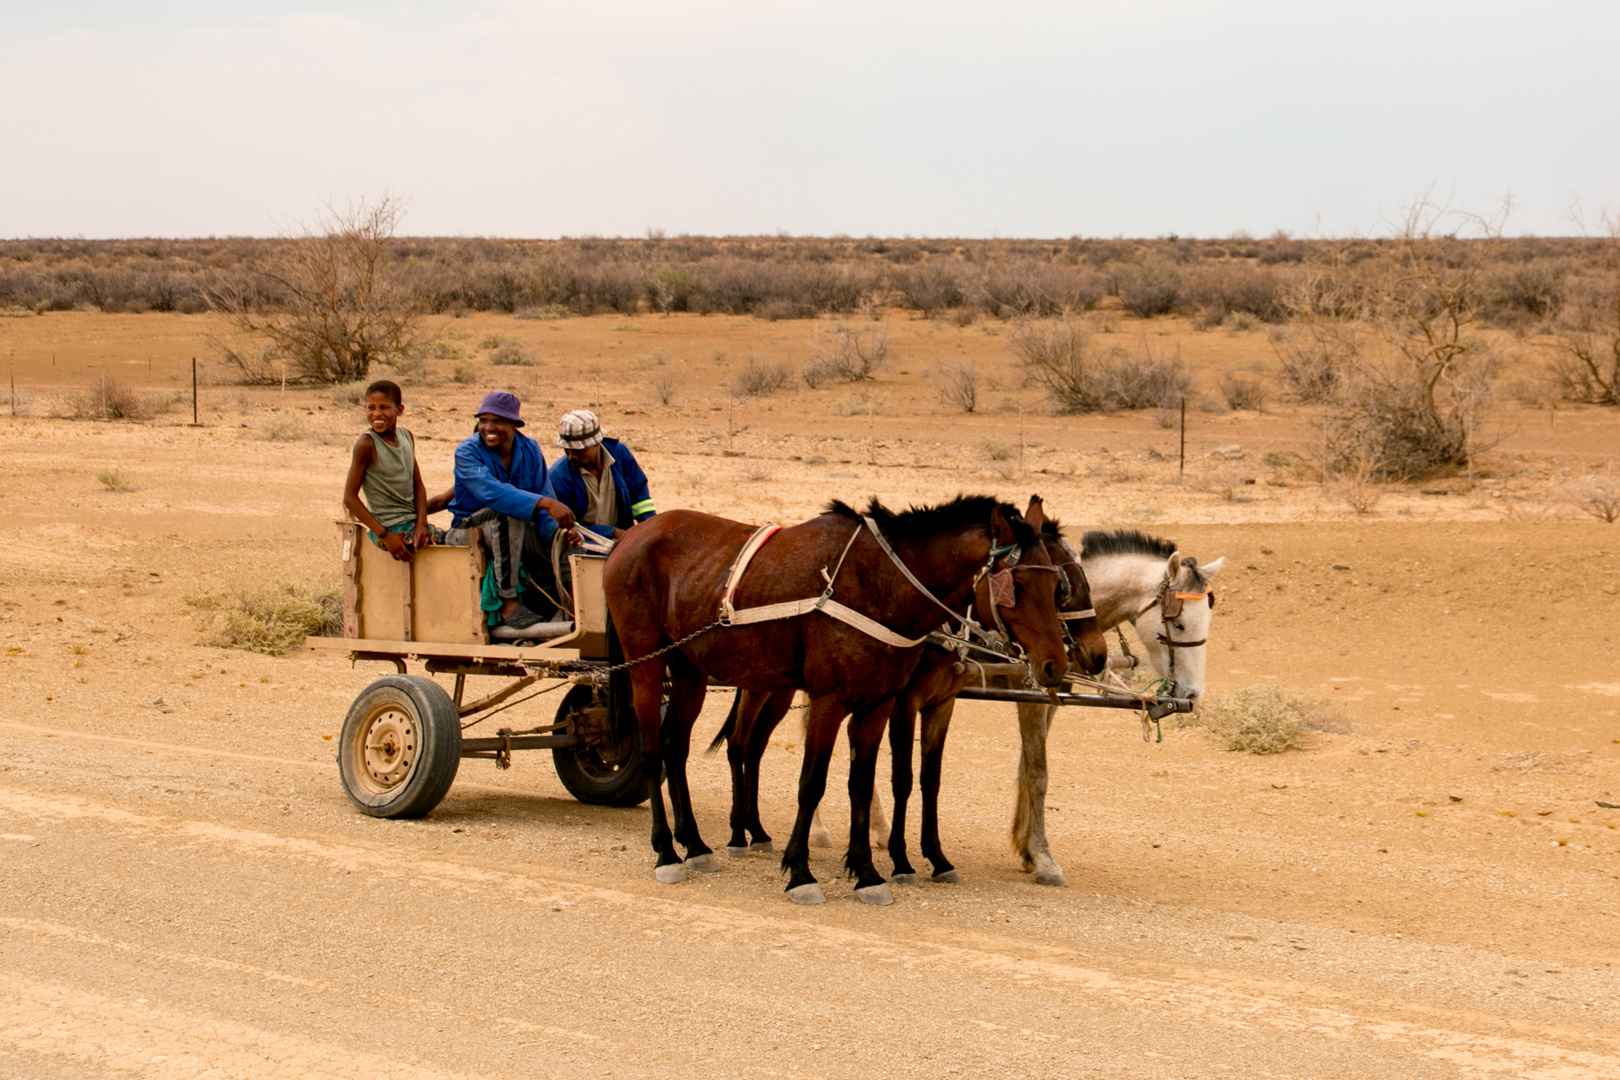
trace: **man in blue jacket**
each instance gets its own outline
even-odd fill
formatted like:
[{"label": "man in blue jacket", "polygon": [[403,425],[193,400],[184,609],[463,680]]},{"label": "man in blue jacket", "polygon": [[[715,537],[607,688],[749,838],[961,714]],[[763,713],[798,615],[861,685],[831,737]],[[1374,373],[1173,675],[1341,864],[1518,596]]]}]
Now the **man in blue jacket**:
[{"label": "man in blue jacket", "polygon": [[545,620],[525,607],[518,600],[520,566],[536,581],[550,581],[549,544],[558,527],[573,533],[576,515],[554,497],[544,456],[536,442],[517,431],[524,425],[519,398],[502,390],[486,394],[477,413],[477,432],[457,446],[455,454],[455,483],[449,508],[454,516],[447,543],[467,543],[470,530],[479,529],[490,552],[501,623],[492,633],[499,638],[512,637]]},{"label": "man in blue jacket", "polygon": [[627,447],[617,440],[604,435],[595,412],[581,408],[561,417],[558,444],[567,455],[551,467],[549,478],[554,496],[571,510],[582,526],[616,540],[627,528],[656,514],[645,474]]}]

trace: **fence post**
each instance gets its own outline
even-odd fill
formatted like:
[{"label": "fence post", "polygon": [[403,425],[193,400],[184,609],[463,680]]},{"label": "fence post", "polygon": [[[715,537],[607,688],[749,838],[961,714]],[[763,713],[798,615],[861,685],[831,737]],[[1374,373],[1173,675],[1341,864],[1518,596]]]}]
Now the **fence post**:
[{"label": "fence post", "polygon": [[198,385],[197,368],[197,362],[194,356],[191,361],[192,375],[193,401],[193,426],[199,426],[198,417],[198,410],[197,389]]},{"label": "fence post", "polygon": [[1185,468],[1186,434],[1186,400],[1183,395],[1180,404],[1180,437],[1179,460],[1179,477],[1184,480]]}]

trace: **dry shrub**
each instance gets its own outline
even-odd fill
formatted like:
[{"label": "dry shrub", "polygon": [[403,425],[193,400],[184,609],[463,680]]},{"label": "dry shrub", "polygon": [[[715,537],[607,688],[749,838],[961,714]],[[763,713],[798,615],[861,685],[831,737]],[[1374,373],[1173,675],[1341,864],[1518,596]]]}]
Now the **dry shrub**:
[{"label": "dry shrub", "polygon": [[668,406],[672,403],[679,388],[679,380],[673,372],[662,372],[654,376],[650,381],[650,386],[655,396],[661,405]]},{"label": "dry shrub", "polygon": [[819,367],[822,372],[849,382],[860,382],[872,379],[891,357],[891,344],[887,331],[870,324],[860,328],[838,324],[824,329],[818,334],[814,344],[816,358],[811,367]]},{"label": "dry shrub", "polygon": [[1222,376],[1219,386],[1221,394],[1230,409],[1241,410],[1263,411],[1269,396],[1266,386],[1258,377],[1227,371]]},{"label": "dry shrub", "polygon": [[1216,735],[1228,750],[1256,754],[1272,754],[1307,747],[1309,733],[1315,731],[1347,734],[1352,730],[1348,718],[1329,702],[1319,697],[1269,683],[1244,686],[1206,704],[1200,712],[1198,722]]},{"label": "dry shrub", "polygon": [[765,363],[750,353],[745,355],[743,366],[734,374],[732,381],[732,392],[738,396],[746,398],[768,396],[788,386],[792,382],[793,372],[788,362]]},{"label": "dry shrub", "polygon": [[[337,589],[281,581],[274,585],[251,593],[237,593],[232,604],[217,611],[200,644],[212,647],[238,649],[277,656],[299,647],[308,636],[340,636],[342,631],[341,599]],[[196,603],[201,608],[213,605]]]},{"label": "dry shrub", "polygon": [[107,419],[112,420],[148,420],[153,412],[152,404],[147,395],[135,389],[125,386],[113,379],[106,379],[101,384],[72,391],[64,395],[55,414],[63,418],[81,420]]},{"label": "dry shrub", "polygon": [[1186,302],[1185,283],[1181,271],[1172,264],[1155,260],[1124,268],[1119,274],[1116,283],[1117,294],[1125,310],[1141,319],[1173,313]]},{"label": "dry shrub", "polygon": [[979,402],[978,397],[982,374],[973,363],[962,363],[954,365],[939,364],[936,368],[934,381],[941,403],[970,414],[975,412]]},{"label": "dry shrub", "polygon": [[985,439],[979,441],[977,447],[986,459],[993,462],[1005,461],[1011,459],[1015,451],[1014,447],[1009,444],[995,440]]},{"label": "dry shrub", "polygon": [[369,383],[362,380],[334,386],[331,395],[331,400],[334,405],[343,406],[359,406],[364,399],[365,390]]},{"label": "dry shrub", "polygon": [[1571,502],[1581,511],[1602,522],[1615,523],[1620,520],[1620,484],[1611,473],[1607,472],[1602,477],[1590,477],[1571,491],[1570,496]]},{"label": "dry shrub", "polygon": [[1360,354],[1360,332],[1357,324],[1314,320],[1298,322],[1286,330],[1276,329],[1268,337],[1279,360],[1280,375],[1294,398],[1303,403],[1317,403],[1332,400],[1338,392],[1347,373],[1355,368]]},{"label": "dry shrub", "polygon": [[287,442],[296,441],[305,437],[305,430],[296,419],[289,417],[274,417],[260,426],[259,433],[265,440],[275,442]]},{"label": "dry shrub", "polygon": [[466,361],[459,361],[454,364],[451,374],[451,381],[460,384],[470,384],[476,382],[479,376],[479,369],[476,364]]},{"label": "dry shrub", "polygon": [[1046,387],[1057,409],[1064,414],[1149,408],[1169,409],[1177,405],[1191,387],[1192,379],[1178,356],[1158,357],[1149,349],[1137,355],[1118,348],[1099,353],[1091,348],[1089,331],[1078,320],[1068,319],[1050,322],[1025,322],[1015,325],[1010,346],[1031,374]]},{"label": "dry shrub", "polygon": [[512,366],[531,367],[540,365],[540,361],[532,349],[515,340],[508,340],[493,348],[489,353],[487,359],[490,364],[496,366]]},{"label": "dry shrub", "polygon": [[906,305],[930,317],[942,310],[962,307],[966,297],[963,271],[949,263],[933,261],[903,269],[895,274],[891,283]]}]

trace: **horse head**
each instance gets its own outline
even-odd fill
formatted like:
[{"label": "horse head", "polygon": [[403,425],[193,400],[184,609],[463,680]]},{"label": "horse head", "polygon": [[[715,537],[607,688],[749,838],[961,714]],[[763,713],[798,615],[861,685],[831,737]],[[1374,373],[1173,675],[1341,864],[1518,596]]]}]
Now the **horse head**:
[{"label": "horse head", "polygon": [[1090,675],[1100,674],[1106,668],[1108,652],[1107,643],[1099,624],[1088,581],[1081,565],[1079,553],[1064,539],[1058,521],[1043,516],[1040,532],[1049,557],[1062,574],[1056,587],[1060,621],[1063,625],[1071,664]]},{"label": "horse head", "polygon": [[1030,502],[1030,516],[1020,516],[1012,506],[993,510],[990,530],[993,552],[1011,548],[990,558],[988,572],[975,588],[975,605],[1025,651],[1032,673],[1042,686],[1055,686],[1062,682],[1069,663],[1063,627],[1058,614],[1059,582],[1065,579],[1062,570],[1054,564],[1042,539],[1043,514],[1038,497]]},{"label": "horse head", "polygon": [[1196,559],[1176,551],[1167,559],[1163,582],[1158,600],[1135,620],[1136,630],[1148,652],[1151,663],[1164,678],[1168,695],[1198,700],[1203,696],[1205,687],[1206,648],[1215,602],[1213,581],[1224,565],[1224,557],[1200,566]]}]

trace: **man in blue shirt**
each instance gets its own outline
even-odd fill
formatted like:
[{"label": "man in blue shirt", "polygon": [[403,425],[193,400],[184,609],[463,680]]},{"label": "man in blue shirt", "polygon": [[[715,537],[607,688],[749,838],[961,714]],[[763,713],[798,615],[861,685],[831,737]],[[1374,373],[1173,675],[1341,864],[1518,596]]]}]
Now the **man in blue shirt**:
[{"label": "man in blue shirt", "polygon": [[447,543],[467,543],[471,529],[479,530],[490,552],[501,623],[492,632],[496,638],[511,638],[545,620],[522,605],[518,598],[520,566],[536,581],[550,581],[549,541],[558,528],[574,533],[575,513],[554,497],[544,457],[537,443],[517,430],[524,425],[519,398],[502,390],[486,394],[477,413],[477,433],[459,444],[455,453],[455,483],[449,507],[454,516]]},{"label": "man in blue shirt", "polygon": [[657,513],[649,491],[647,477],[628,448],[618,440],[604,436],[598,417],[591,410],[579,409],[561,417],[558,444],[567,455],[551,467],[549,478],[554,495],[571,510],[581,525],[601,535],[616,539],[633,525]]}]

